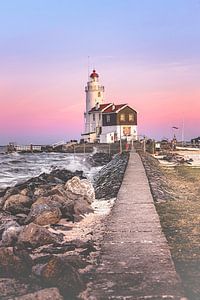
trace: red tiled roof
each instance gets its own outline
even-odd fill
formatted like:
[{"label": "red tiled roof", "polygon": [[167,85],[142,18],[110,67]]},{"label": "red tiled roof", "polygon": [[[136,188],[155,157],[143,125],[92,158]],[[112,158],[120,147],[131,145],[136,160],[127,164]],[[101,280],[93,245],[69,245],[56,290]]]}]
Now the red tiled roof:
[{"label": "red tiled roof", "polygon": [[104,113],[112,113],[116,112],[120,109],[127,105],[128,104],[121,104],[117,105],[113,104],[114,105],[110,106],[104,110]]},{"label": "red tiled roof", "polygon": [[107,108],[105,107],[108,107],[112,105],[111,103],[106,103],[108,104],[100,104],[98,108],[95,106],[88,112],[90,112],[101,111],[105,109]]}]

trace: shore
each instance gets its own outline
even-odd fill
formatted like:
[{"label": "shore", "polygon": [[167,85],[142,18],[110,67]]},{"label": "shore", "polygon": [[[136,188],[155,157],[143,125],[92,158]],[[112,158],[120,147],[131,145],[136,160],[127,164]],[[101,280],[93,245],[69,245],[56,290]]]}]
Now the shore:
[{"label": "shore", "polygon": [[1,192],[0,203],[1,208],[0,215],[0,232],[1,236],[0,249],[0,289],[1,299],[7,300],[46,299],[58,300],[65,299],[76,299],[81,291],[85,289],[89,274],[96,264],[104,231],[105,219],[109,213],[121,184],[128,159],[128,154],[116,155],[109,163],[108,155],[102,154],[95,154],[90,159],[91,165],[99,166],[105,164],[93,180],[93,186],[81,171],[72,172],[65,170],[54,169],[49,175],[44,173],[23,183],[7,189]]},{"label": "shore", "polygon": [[144,164],[149,181],[152,193],[154,198],[157,211],[160,217],[161,224],[165,235],[168,241],[176,269],[181,278],[188,299],[193,300],[200,300],[200,289],[199,285],[200,277],[200,250],[199,246],[200,242],[200,228],[199,224],[200,218],[200,168],[194,168],[190,166],[181,165],[172,167],[166,166],[159,163],[158,160],[147,154],[141,156]]}]

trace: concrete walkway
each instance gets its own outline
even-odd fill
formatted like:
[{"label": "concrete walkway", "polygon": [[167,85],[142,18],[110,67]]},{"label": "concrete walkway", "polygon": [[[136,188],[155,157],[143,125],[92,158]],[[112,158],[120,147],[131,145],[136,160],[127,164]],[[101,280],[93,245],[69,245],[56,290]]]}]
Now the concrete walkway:
[{"label": "concrete walkway", "polygon": [[88,298],[92,300],[96,299],[100,300],[113,299],[151,299],[156,300],[165,299],[182,299],[183,293],[178,276],[177,275],[171,257],[167,242],[162,232],[158,216],[153,201],[145,171],[139,155],[135,153],[131,153],[128,165],[121,188],[118,194],[117,200],[111,214],[108,219],[107,228],[102,246],[102,251],[99,265],[95,273],[95,277],[92,284]]}]

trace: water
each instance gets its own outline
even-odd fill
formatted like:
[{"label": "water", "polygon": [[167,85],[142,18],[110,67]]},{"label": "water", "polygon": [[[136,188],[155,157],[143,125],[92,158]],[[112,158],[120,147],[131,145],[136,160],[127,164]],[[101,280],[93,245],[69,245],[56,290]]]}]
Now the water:
[{"label": "water", "polygon": [[101,167],[96,168],[91,166],[87,161],[85,155],[81,154],[57,153],[35,153],[31,154],[31,153],[20,154],[18,153],[2,154],[3,150],[0,153],[0,190],[9,186],[13,186],[17,183],[26,181],[28,179],[39,175],[44,172],[48,173],[55,168],[64,169],[71,170],[69,171],[82,170],[87,178],[91,180]]}]

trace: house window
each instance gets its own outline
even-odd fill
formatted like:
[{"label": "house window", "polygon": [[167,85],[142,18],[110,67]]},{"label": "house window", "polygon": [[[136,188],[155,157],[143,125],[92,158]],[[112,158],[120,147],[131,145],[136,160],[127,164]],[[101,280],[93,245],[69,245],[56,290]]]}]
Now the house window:
[{"label": "house window", "polygon": [[125,121],[125,114],[120,114],[120,121]]},{"label": "house window", "polygon": [[101,114],[99,114],[99,122],[101,119]]},{"label": "house window", "polygon": [[93,121],[95,121],[95,114],[93,114]]},{"label": "house window", "polygon": [[126,136],[130,136],[131,134],[131,127],[123,127],[123,135]]},{"label": "house window", "polygon": [[108,124],[110,121],[110,115],[106,115],[106,120]]},{"label": "house window", "polygon": [[134,121],[134,115],[133,114],[129,114],[128,117],[129,121]]},{"label": "house window", "polygon": [[101,92],[98,92],[98,97],[101,97]]}]

